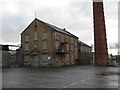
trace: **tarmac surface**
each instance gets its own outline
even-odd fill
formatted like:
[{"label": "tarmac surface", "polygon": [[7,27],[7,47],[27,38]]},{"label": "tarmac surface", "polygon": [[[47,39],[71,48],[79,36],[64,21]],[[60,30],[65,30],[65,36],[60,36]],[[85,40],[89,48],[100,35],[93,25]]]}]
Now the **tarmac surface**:
[{"label": "tarmac surface", "polygon": [[118,75],[119,77],[118,67],[114,67],[100,66],[94,66],[84,65],[81,65],[77,66],[69,66],[65,67],[49,68],[37,68],[21,67],[3,68],[2,71],[2,88],[59,88],[57,89],[66,88],[118,88]]}]

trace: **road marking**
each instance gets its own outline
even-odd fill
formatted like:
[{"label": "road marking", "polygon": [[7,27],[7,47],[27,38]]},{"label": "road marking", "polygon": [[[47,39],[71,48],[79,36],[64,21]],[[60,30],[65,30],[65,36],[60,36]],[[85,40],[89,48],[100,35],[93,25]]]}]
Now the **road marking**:
[{"label": "road marking", "polygon": [[92,78],[89,78],[81,80],[77,82],[75,82],[73,83],[65,86],[60,89],[66,88],[73,85],[77,84],[81,82],[83,82],[89,79],[90,79]]}]

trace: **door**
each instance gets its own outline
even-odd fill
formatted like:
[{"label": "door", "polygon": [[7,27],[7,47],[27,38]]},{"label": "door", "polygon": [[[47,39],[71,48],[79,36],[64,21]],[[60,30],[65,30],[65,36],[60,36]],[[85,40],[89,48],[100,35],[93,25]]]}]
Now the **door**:
[{"label": "door", "polygon": [[33,58],[34,66],[33,64],[34,67],[38,67],[39,59],[38,55],[34,55]]}]

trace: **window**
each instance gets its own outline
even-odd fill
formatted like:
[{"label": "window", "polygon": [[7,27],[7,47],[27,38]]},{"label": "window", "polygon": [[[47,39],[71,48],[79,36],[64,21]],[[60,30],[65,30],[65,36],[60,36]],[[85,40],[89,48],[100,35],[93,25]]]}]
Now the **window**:
[{"label": "window", "polygon": [[75,52],[76,56],[76,60],[78,56],[77,50],[78,51],[76,47]]},{"label": "window", "polygon": [[67,36],[66,35],[66,40],[68,43],[69,39],[68,41],[69,37]]},{"label": "window", "polygon": [[73,45],[71,45],[71,51],[75,51],[73,49]]},{"label": "window", "polygon": [[47,40],[43,41],[43,49],[47,49],[47,41],[45,41]]},{"label": "window", "polygon": [[64,34],[62,34],[62,42],[64,42]]},{"label": "window", "polygon": [[47,38],[47,32],[43,32],[43,40],[46,40]]},{"label": "window", "polygon": [[26,34],[25,39],[26,42],[29,42],[29,36],[30,35]]},{"label": "window", "polygon": [[67,44],[67,51],[69,51],[69,44]]},{"label": "window", "polygon": [[62,54],[62,61],[65,61],[65,58]]},{"label": "window", "polygon": [[58,55],[55,55],[55,61],[58,61]]},{"label": "window", "polygon": [[28,63],[30,58],[29,55],[25,55],[24,60],[25,63]]},{"label": "window", "polygon": [[55,32],[55,39],[58,40],[58,32]]},{"label": "window", "polygon": [[38,40],[38,32],[36,30],[34,33],[34,40]]},{"label": "window", "polygon": [[67,61],[69,61],[69,53],[67,56]]},{"label": "window", "polygon": [[75,40],[75,45],[77,48],[77,40]]},{"label": "window", "polygon": [[55,45],[56,49],[59,49],[59,45],[58,42],[55,42]]},{"label": "window", "polygon": [[43,65],[48,64],[49,64],[48,55],[49,54],[42,54],[42,63]]},{"label": "window", "polygon": [[25,50],[28,51],[29,49],[29,43],[26,43],[25,46]]},{"label": "window", "polygon": [[71,36],[71,43],[73,43],[73,38]]},{"label": "window", "polygon": [[73,54],[72,53],[71,58],[73,62],[74,60]]}]

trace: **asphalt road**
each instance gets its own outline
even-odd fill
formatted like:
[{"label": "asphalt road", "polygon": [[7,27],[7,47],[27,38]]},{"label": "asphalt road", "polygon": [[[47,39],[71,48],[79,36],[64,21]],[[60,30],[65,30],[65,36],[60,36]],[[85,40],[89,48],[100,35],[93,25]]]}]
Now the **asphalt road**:
[{"label": "asphalt road", "polygon": [[94,66],[81,65],[77,66],[62,67],[54,68],[30,68],[20,67],[4,68],[2,71],[2,87],[5,88],[118,88],[118,67],[112,67],[98,66]]}]

